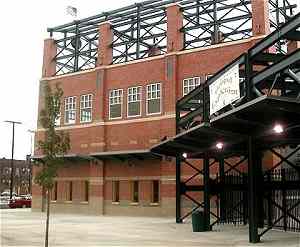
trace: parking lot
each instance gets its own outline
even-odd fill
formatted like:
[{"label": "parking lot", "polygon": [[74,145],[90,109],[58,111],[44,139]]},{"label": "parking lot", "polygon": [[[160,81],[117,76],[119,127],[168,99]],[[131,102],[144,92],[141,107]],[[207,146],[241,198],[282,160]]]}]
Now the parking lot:
[{"label": "parking lot", "polygon": [[[205,246],[254,246],[248,243],[248,231],[247,227],[224,226],[217,226],[212,232],[200,233],[193,233],[191,223],[179,224],[175,224],[173,218],[164,218],[119,217],[101,216],[91,216],[56,214],[51,216],[50,225],[50,242],[49,246]],[[1,239],[0,246],[43,246],[44,236],[44,232],[45,214],[39,213],[32,213],[30,209],[1,209]],[[286,233],[272,230],[264,236],[263,241],[255,246],[278,246],[300,247],[300,236],[296,233]]]}]

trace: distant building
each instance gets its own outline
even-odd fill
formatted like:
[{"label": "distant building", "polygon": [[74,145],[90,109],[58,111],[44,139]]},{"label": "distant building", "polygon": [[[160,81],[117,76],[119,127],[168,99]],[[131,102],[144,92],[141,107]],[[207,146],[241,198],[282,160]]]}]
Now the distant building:
[{"label": "distant building", "polygon": [[[20,195],[23,194],[30,194],[31,192],[31,163],[25,160],[14,160],[14,189],[13,191]],[[7,159],[4,158],[0,159],[0,192],[6,191],[10,189],[11,167],[11,159]]]}]

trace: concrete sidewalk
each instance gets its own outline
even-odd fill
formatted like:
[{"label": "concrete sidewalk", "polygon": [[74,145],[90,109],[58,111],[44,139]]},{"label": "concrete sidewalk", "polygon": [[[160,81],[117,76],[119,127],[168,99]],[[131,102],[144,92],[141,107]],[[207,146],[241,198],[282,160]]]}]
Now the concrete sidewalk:
[{"label": "concrete sidewalk", "polygon": [[[57,214],[51,216],[50,223],[50,246],[140,246],[201,246],[205,247],[232,246],[277,246],[300,247],[300,237],[299,233],[287,233],[279,231],[269,231],[263,238],[261,243],[254,245],[248,243],[248,227],[218,226],[212,232],[200,233],[193,233],[191,223],[179,224],[175,224],[173,219],[129,217],[90,216]],[[45,214],[39,213],[33,213],[28,209],[0,209],[1,219],[1,239],[0,246],[43,246],[44,242]]]}]

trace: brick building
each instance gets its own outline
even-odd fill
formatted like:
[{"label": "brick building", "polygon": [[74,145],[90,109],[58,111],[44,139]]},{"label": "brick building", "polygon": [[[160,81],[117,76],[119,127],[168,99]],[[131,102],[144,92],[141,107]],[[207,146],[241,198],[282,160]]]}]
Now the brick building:
[{"label": "brick building", "polygon": [[[157,156],[149,151],[150,147],[165,139],[175,135],[175,102],[229,62],[241,54],[270,32],[272,7],[267,0],[253,0],[246,3],[225,1],[221,4],[211,1],[200,4],[196,1],[169,3],[174,1],[149,1],[58,27],[49,30],[51,37],[45,40],[42,78],[40,82],[39,110],[43,105],[43,86],[46,81],[52,86],[58,82],[64,91],[64,100],[57,129],[69,131],[71,142],[71,148],[66,158],[66,166],[61,169],[51,196],[52,200],[51,205],[53,212],[75,212],[95,214],[122,215],[175,216],[175,159]],[[33,210],[41,210],[45,202],[42,188],[33,183]],[[38,123],[36,141],[42,138],[44,131]],[[44,156],[39,150],[35,150],[35,159],[39,160]],[[191,168],[185,168],[182,176],[192,174]],[[63,38],[54,38],[55,33],[64,33]],[[186,202],[186,207],[192,206]],[[160,31],[154,33],[155,28]],[[34,174],[38,168],[33,169]]]},{"label": "brick building", "polygon": [[[31,164],[29,161],[21,160],[14,160],[14,182],[13,191],[17,193],[19,195],[26,194],[30,194],[31,192]],[[1,159],[0,160],[0,192],[7,191],[9,191],[10,187],[11,169],[11,159],[7,159],[3,158]]]}]

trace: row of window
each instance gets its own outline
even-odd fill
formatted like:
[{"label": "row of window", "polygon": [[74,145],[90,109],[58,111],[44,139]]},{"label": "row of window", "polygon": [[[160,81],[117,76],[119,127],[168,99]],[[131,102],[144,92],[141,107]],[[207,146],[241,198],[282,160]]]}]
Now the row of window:
[{"label": "row of window", "polygon": [[[65,181],[63,182],[62,182],[64,186],[64,192],[62,200],[65,201],[73,201],[74,184],[73,181]],[[80,187],[81,186],[83,186],[83,190],[80,196],[82,198],[78,198],[83,202],[88,202],[89,200],[89,181],[81,181]],[[50,197],[51,199],[51,201],[57,201],[58,197],[58,182],[56,181],[52,189]]]},{"label": "row of window", "polygon": [[[71,202],[73,199],[74,186],[73,181],[64,181],[63,183],[62,181],[64,188],[63,192],[64,191],[62,200]],[[134,203],[139,203],[140,199],[140,185],[139,181],[136,181],[136,180],[131,182],[130,186],[131,196],[131,201]],[[160,199],[160,189],[159,180],[154,180],[152,181],[151,182],[151,203],[159,203]],[[120,202],[120,181],[113,181],[112,184],[112,201],[116,203]],[[83,186],[83,189],[81,195],[80,201],[87,202],[89,201],[89,181],[82,181],[81,185],[79,186]],[[57,201],[58,197],[58,182],[56,181],[52,189],[50,197],[52,202],[53,201]]]},{"label": "row of window", "polygon": [[[157,114],[161,113],[161,100],[162,96],[161,91],[161,83],[155,83],[146,85],[146,114],[148,115]],[[142,94],[143,86],[135,86],[127,89],[127,117],[139,117],[142,115],[142,111],[141,107],[142,103]],[[109,119],[122,119],[123,101],[123,89],[114,89],[109,91]],[[93,94],[80,95],[80,123],[87,123],[92,121],[92,110]],[[77,100],[76,96],[72,96],[65,98],[64,106],[65,120],[65,124],[74,124],[76,121],[76,100]],[[187,94],[201,84],[201,77],[192,77],[194,78],[183,79],[183,96]],[[60,125],[60,117],[56,121],[56,125]],[[206,77],[209,78],[210,74]]]},{"label": "row of window", "polygon": [[[146,114],[148,115],[157,114],[161,113],[161,83],[155,83],[146,86]],[[137,117],[141,116],[142,92],[142,86],[134,86],[136,87],[131,87],[127,89],[127,117]],[[109,92],[109,119],[118,119],[122,118],[123,93],[123,89],[114,89]]]},{"label": "row of window", "polygon": [[[155,204],[159,203],[160,199],[160,186],[159,180],[154,180],[152,181],[151,182],[151,192],[150,190],[151,196],[151,203]],[[137,180],[131,182],[130,186],[131,198],[131,202],[135,203],[139,203],[140,199],[140,185],[139,181],[135,181]],[[117,203],[121,202],[120,201],[120,181],[113,181],[112,184],[112,202]]]},{"label": "row of window", "polygon": [[[89,94],[85,95],[81,95],[80,98],[80,122],[84,123],[93,121],[92,120],[92,102],[93,96],[92,94]],[[65,124],[74,124],[76,120],[76,96],[73,96],[65,98]]]}]

